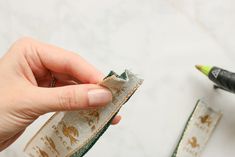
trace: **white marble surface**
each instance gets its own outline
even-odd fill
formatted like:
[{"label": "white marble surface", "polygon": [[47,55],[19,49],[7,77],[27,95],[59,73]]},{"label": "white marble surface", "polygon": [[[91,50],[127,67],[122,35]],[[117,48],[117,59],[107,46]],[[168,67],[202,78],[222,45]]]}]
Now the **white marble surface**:
[{"label": "white marble surface", "polygon": [[[122,110],[123,119],[120,125],[110,128],[92,149],[87,153],[86,157],[157,157],[169,157],[173,151],[184,125],[198,98],[205,97],[209,103],[222,110],[224,115],[201,157],[208,157],[235,156],[235,95],[219,91],[212,91],[212,83],[196,71],[193,66],[198,63],[221,66],[235,71],[235,2],[231,0],[114,0],[42,0],[38,1],[34,0],[0,0],[0,51],[3,55],[14,40],[22,36],[31,36],[37,39],[54,44],[79,53],[105,73],[112,69],[121,73],[126,67],[139,75],[146,80],[141,88],[126,105]],[[22,150],[25,144],[50,115],[45,115],[29,127],[20,139],[7,149],[0,153],[0,157],[24,157]]]}]

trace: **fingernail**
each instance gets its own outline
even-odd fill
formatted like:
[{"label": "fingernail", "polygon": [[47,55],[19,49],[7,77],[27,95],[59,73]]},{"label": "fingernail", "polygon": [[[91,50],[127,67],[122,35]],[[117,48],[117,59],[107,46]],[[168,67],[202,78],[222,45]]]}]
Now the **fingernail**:
[{"label": "fingernail", "polygon": [[89,105],[92,106],[104,105],[107,104],[112,101],[112,95],[110,91],[106,89],[93,89],[89,91],[88,90],[88,95]]}]

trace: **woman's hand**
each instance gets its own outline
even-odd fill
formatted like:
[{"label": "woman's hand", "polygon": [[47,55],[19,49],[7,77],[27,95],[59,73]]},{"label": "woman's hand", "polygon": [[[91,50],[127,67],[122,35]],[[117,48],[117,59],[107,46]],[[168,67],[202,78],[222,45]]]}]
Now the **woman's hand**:
[{"label": "woman's hand", "polygon": [[[112,97],[110,91],[96,84],[104,78],[103,74],[101,73],[78,55],[60,48],[43,43],[37,41],[29,38],[23,38],[18,40],[0,60],[0,126],[0,150],[3,150],[16,140],[32,122],[40,116],[48,112],[56,111],[75,110],[96,107],[101,105],[105,105],[111,101]],[[120,116],[118,116],[113,120],[113,124],[120,122]]]}]

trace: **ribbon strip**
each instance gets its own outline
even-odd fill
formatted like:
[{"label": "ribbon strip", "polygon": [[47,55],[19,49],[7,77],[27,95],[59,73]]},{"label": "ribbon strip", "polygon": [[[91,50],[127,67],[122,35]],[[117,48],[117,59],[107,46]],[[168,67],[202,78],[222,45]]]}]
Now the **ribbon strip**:
[{"label": "ribbon strip", "polygon": [[202,101],[199,100],[196,105],[196,106],[193,111],[188,120],[182,135],[178,144],[172,156],[173,157],[199,157],[202,151],[206,145],[222,115],[222,113],[213,109],[206,104]]},{"label": "ribbon strip", "polygon": [[111,71],[110,74],[99,84],[105,87],[109,88],[113,95],[113,101],[106,106],[101,108],[93,109],[82,110],[69,112],[58,112],[53,115],[27,144],[24,150],[29,156],[34,157],[81,157],[90,149],[109,126],[112,120],[118,112],[124,103],[128,101],[131,96],[143,82],[143,80],[138,78],[136,75],[127,70],[119,76],[115,73]]}]

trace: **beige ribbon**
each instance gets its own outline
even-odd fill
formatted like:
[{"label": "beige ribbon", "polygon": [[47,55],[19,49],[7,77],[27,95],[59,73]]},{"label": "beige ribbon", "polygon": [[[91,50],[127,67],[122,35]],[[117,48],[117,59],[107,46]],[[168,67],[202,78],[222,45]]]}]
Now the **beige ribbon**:
[{"label": "beige ribbon", "polygon": [[198,101],[195,108],[192,113],[186,125],[182,135],[180,139],[180,141],[177,146],[174,153],[173,153],[172,157],[199,157],[202,151],[205,147],[214,130],[222,115],[222,113],[221,112],[214,109],[206,104],[202,101]]},{"label": "beige ribbon", "polygon": [[70,112],[58,112],[53,115],[27,144],[24,151],[30,156],[33,157],[81,157],[89,150],[102,134],[108,127],[112,119],[116,114],[122,106],[130,97],[136,90],[141,84],[143,80],[138,78],[138,77],[129,71],[126,70],[123,74],[119,76],[113,72],[112,72],[99,84],[110,89],[113,95],[113,101],[106,106],[101,108],[93,109],[82,110]]}]

